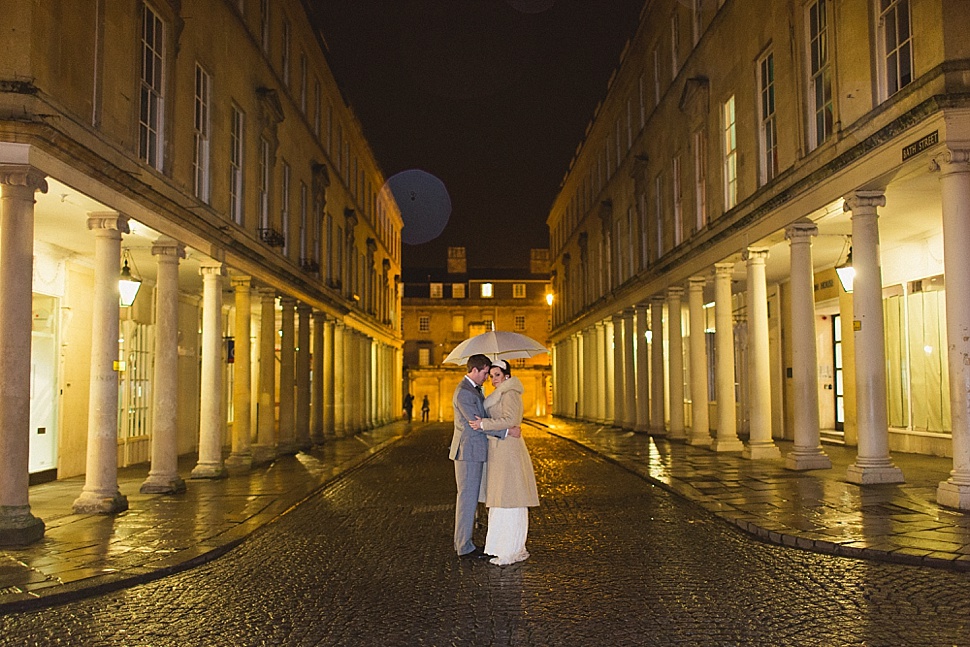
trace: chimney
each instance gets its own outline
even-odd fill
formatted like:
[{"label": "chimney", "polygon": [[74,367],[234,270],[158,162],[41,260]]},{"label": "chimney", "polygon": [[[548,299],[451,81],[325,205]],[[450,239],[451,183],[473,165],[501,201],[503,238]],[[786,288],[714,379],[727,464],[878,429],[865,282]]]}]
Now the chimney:
[{"label": "chimney", "polygon": [[539,248],[531,248],[530,269],[530,274],[549,274],[550,270],[549,253],[549,249]]},{"label": "chimney", "polygon": [[448,274],[467,274],[466,247],[448,247],[447,270]]}]

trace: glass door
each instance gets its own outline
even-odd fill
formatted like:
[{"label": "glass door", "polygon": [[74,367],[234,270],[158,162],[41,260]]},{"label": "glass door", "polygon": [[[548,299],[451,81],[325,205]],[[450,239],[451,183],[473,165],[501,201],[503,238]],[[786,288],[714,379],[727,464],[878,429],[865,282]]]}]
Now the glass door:
[{"label": "glass door", "polygon": [[832,316],[833,334],[834,382],[835,412],[835,429],[838,431],[844,431],[844,395],[842,346],[841,315],[837,314]]}]

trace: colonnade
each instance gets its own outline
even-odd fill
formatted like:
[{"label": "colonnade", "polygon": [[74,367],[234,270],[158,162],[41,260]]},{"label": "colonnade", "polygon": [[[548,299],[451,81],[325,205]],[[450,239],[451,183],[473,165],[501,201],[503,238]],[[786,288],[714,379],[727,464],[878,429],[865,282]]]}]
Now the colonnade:
[{"label": "colonnade", "polygon": [[[572,331],[555,343],[556,414],[668,437],[716,451],[739,451],[748,459],[769,459],[781,456],[773,437],[782,437],[783,430],[773,429],[765,264],[769,250],[751,245],[739,253],[746,271],[744,311],[735,311],[731,283],[738,256],[715,263],[711,270],[696,273],[686,281],[688,304],[686,314],[682,306],[683,284],[673,285]],[[852,299],[857,458],[846,470],[847,481],[858,484],[899,483],[905,477],[889,456],[886,359],[877,209],[886,205],[884,191],[858,190],[844,196],[844,210],[850,213],[853,263],[856,274]],[[933,158],[933,169],[939,173],[942,197],[947,339],[954,469],[936,492],[940,504],[970,510],[970,359],[970,211],[970,150],[947,150]],[[792,451],[785,456],[785,467],[794,470],[828,469],[833,465],[820,444],[819,409],[812,240],[819,233],[816,224],[805,218],[785,228],[790,254],[789,283],[791,364],[787,377],[791,388]],[[745,388],[749,437],[746,445],[737,436],[736,388],[740,385]],[[704,291],[713,278],[714,356],[711,376]],[[735,367],[735,324],[738,319],[745,319],[748,338],[746,366]],[[684,380],[683,319],[687,315],[689,380]],[[690,412],[689,430],[684,428],[685,410]],[[707,392],[710,377],[715,392]]]},{"label": "colonnade", "polygon": [[[318,310],[269,286],[254,287],[253,277],[233,273],[230,279],[235,306],[233,383],[232,394],[225,394],[223,291],[227,267],[221,258],[209,258],[201,264],[202,297],[198,459],[190,478],[220,478],[324,442],[326,438],[353,434],[393,420],[396,381],[392,380],[401,350],[363,332],[366,322],[353,324]],[[0,401],[0,545],[26,544],[43,537],[44,522],[32,515],[28,501],[30,418],[30,352],[31,336],[34,194],[47,189],[44,175],[29,166],[0,167],[0,331],[0,375],[4,396]],[[85,483],[72,508],[77,513],[116,513],[128,509],[128,500],[118,487],[118,348],[120,312],[118,282],[122,236],[129,232],[128,216],[115,212],[89,213],[87,224],[95,239],[90,380]],[[184,245],[164,235],[155,241],[151,251],[156,260],[154,373],[152,387],[151,469],[141,488],[142,493],[167,494],[184,491],[187,485],[178,472],[177,413],[178,409],[179,263],[186,256]],[[226,395],[231,395],[234,411],[228,458],[223,459],[227,426]],[[255,354],[252,342],[254,300],[258,306],[260,333]],[[276,339],[280,339],[279,384],[276,375]],[[277,326],[276,298],[282,307]],[[255,381],[253,354],[259,359]]]}]

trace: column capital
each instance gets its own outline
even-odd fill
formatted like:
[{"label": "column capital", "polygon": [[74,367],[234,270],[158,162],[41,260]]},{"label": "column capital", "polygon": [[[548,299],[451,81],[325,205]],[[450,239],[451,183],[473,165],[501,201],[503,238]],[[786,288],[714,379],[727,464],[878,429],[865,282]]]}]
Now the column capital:
[{"label": "column capital", "polygon": [[626,319],[632,320],[635,315],[635,310],[633,307],[629,307],[622,310],[622,315],[623,319],[628,320]]},{"label": "column capital", "polygon": [[286,308],[293,308],[297,302],[296,298],[288,295],[280,294],[279,297],[281,307]]},{"label": "column capital", "polygon": [[860,191],[850,193],[844,197],[843,211],[851,211],[854,215],[862,213],[875,213],[876,207],[884,207],[886,203],[885,195],[884,191]]},{"label": "column capital", "polygon": [[315,322],[326,322],[327,316],[325,312],[318,310],[314,310],[312,313],[312,317]]},{"label": "column capital", "polygon": [[769,254],[769,251],[767,247],[747,247],[742,253],[742,260],[749,264],[764,264]]},{"label": "column capital", "polygon": [[252,288],[252,277],[249,276],[233,275],[230,278],[230,284],[234,289],[238,289],[243,288],[248,289]]},{"label": "column capital", "polygon": [[715,277],[725,277],[730,278],[733,272],[734,264],[733,262],[720,262],[714,264],[715,270]]},{"label": "column capital", "polygon": [[276,296],[276,289],[269,287],[260,287],[256,290],[262,300],[270,300],[275,302]]},{"label": "column capital", "polygon": [[666,294],[668,299],[681,299],[685,291],[683,287],[679,286],[674,286],[667,288]]},{"label": "column capital", "polygon": [[108,211],[104,212],[88,212],[87,224],[88,229],[94,231],[116,231],[120,234],[126,234],[130,232],[128,223],[129,216],[113,211]]},{"label": "column capital", "polygon": [[224,275],[225,271],[223,264],[219,262],[208,261],[201,264],[199,270],[200,275],[202,275],[204,279],[210,277],[220,277]]},{"label": "column capital", "polygon": [[34,192],[39,191],[46,194],[48,190],[48,185],[46,179],[46,175],[37,169],[29,165],[7,164],[0,164],[0,185],[11,187],[23,187]]},{"label": "column capital", "polygon": [[312,307],[308,304],[301,301],[298,301],[296,305],[296,309],[298,313],[303,314],[303,313],[310,314],[312,311]]},{"label": "column capital", "polygon": [[709,279],[705,276],[696,276],[691,276],[688,280],[689,284],[689,288],[691,291],[702,290],[706,285]]},{"label": "column capital", "polygon": [[785,230],[785,236],[793,245],[797,242],[810,242],[811,238],[818,235],[818,226],[813,222],[806,219],[802,219],[790,224]]},{"label": "column capital", "polygon": [[175,259],[186,258],[185,246],[173,239],[164,236],[157,239],[153,244],[151,249],[151,253],[156,256],[163,257],[171,257]]},{"label": "column capital", "polygon": [[616,312],[611,315],[611,320],[614,322],[622,322],[624,317],[623,311],[618,311],[620,312]]},{"label": "column capital", "polygon": [[650,297],[650,302],[651,306],[657,306],[661,307],[666,303],[666,298],[663,293],[662,294],[654,295]]},{"label": "column capital", "polygon": [[947,147],[942,152],[931,159],[929,166],[931,171],[940,171],[944,176],[953,173],[970,173],[970,149],[954,149]]},{"label": "column capital", "polygon": [[636,303],[634,307],[638,311],[644,311],[649,308],[649,302],[643,301]]}]

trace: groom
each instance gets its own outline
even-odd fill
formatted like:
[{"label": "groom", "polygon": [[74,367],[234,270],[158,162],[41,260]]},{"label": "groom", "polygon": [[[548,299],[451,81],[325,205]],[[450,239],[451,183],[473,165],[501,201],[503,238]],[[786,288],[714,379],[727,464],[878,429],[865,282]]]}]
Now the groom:
[{"label": "groom", "polygon": [[470,356],[466,365],[467,373],[456,389],[453,397],[454,419],[454,433],[448,457],[454,460],[457,489],[454,546],[459,557],[484,559],[490,557],[480,548],[474,545],[472,538],[484,464],[487,459],[488,444],[486,434],[503,438],[507,436],[519,437],[522,430],[518,427],[496,431],[474,430],[468,423],[477,417],[488,417],[484,407],[484,397],[481,386],[487,377],[492,363],[487,356],[478,354]]}]

